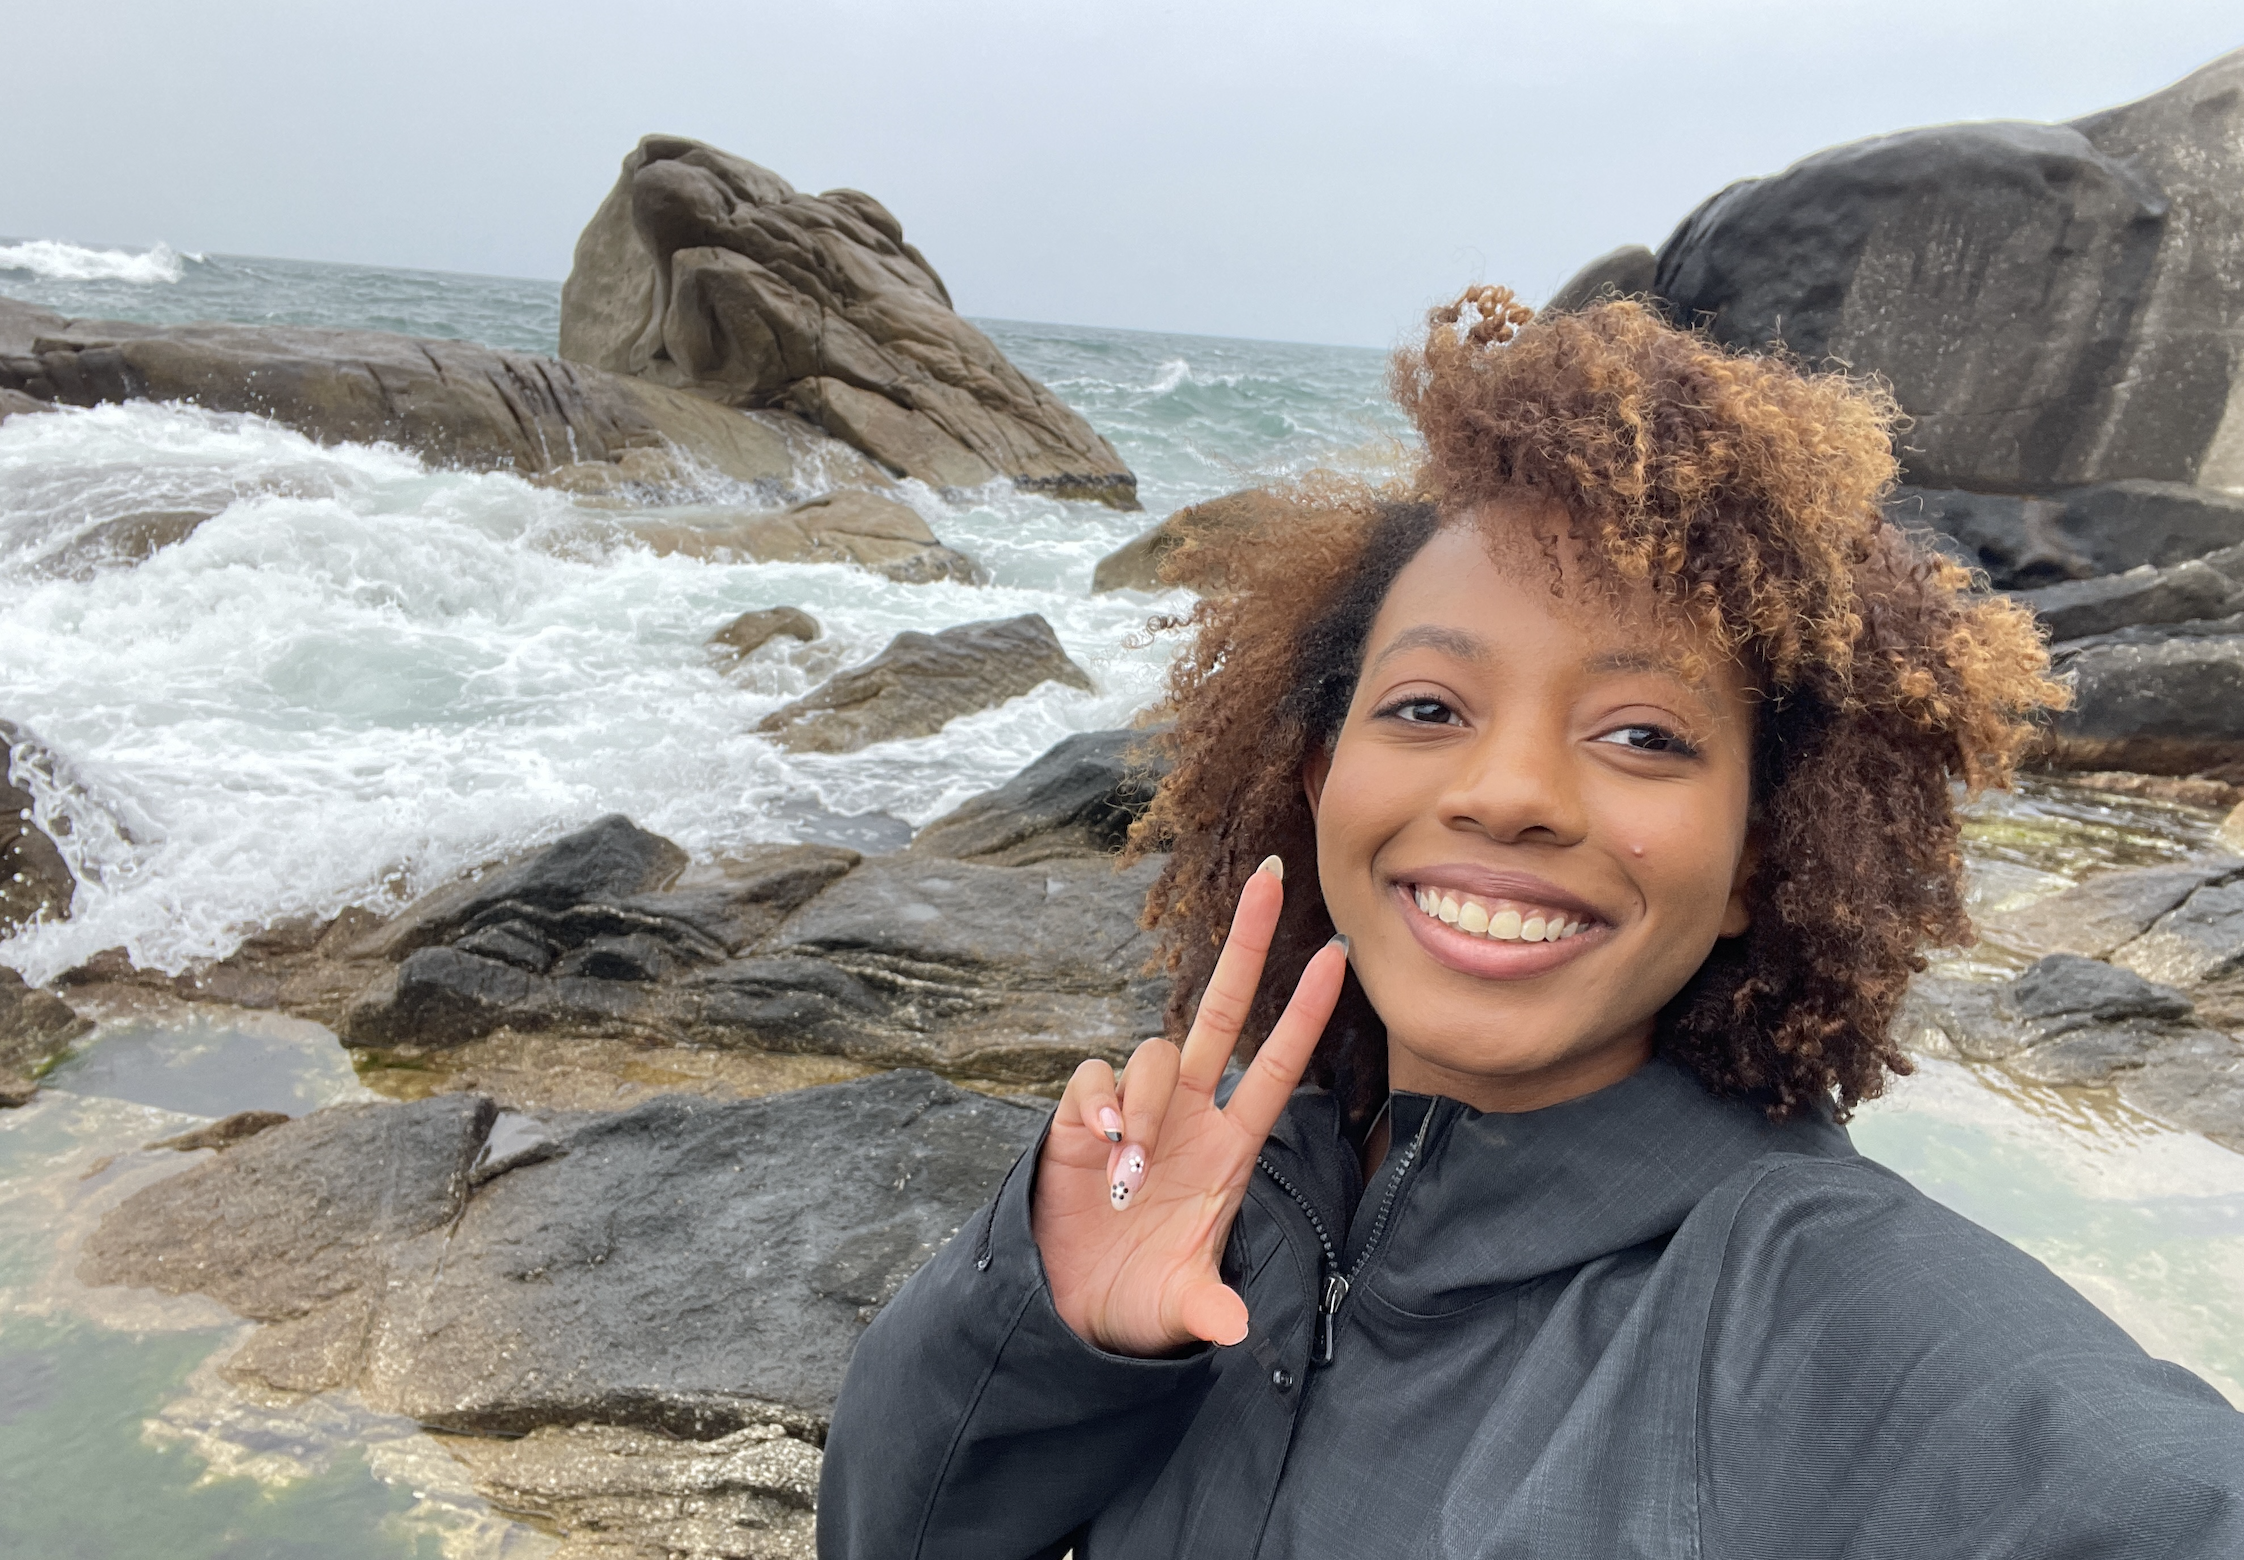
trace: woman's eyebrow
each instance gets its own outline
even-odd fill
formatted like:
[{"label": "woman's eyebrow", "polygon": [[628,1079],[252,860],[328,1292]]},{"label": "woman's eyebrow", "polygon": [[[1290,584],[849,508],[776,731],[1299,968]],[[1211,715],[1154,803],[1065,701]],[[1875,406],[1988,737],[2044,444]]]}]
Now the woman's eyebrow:
[{"label": "woman's eyebrow", "polygon": [[1720,709],[1720,701],[1713,689],[1702,680],[1694,680],[1686,676],[1681,666],[1675,659],[1648,650],[1634,649],[1618,649],[1600,653],[1584,662],[1584,669],[1593,676],[1623,673],[1647,673],[1663,675],[1683,684],[1711,709]]},{"label": "woman's eyebrow", "polygon": [[1402,631],[1380,651],[1370,665],[1375,668],[1394,656],[1414,648],[1432,648],[1469,662],[1484,662],[1491,658],[1491,649],[1487,642],[1466,630],[1432,625],[1419,625]]}]

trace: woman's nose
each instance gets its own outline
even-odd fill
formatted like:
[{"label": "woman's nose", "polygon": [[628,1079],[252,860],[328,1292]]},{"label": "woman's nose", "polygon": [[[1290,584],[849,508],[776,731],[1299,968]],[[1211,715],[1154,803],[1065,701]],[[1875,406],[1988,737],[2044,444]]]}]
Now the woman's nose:
[{"label": "woman's nose", "polygon": [[1440,805],[1445,825],[1478,832],[1499,843],[1534,841],[1557,844],[1575,843],[1587,833],[1587,819],[1569,741],[1564,734],[1521,724],[1490,726],[1478,740],[1459,752],[1460,764],[1445,788]]}]

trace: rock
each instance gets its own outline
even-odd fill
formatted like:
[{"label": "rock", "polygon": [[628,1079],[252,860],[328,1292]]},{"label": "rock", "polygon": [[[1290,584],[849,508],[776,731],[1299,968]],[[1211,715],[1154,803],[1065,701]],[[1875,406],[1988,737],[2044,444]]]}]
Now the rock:
[{"label": "rock", "polygon": [[1658,257],[1647,247],[1633,244],[1620,247],[1590,262],[1554,293],[1540,311],[1546,314],[1576,311],[1607,298],[1650,295],[1657,286]]},{"label": "rock", "polygon": [[2133,971],[2076,954],[2057,953],[2046,956],[2010,982],[2001,999],[2010,1012],[2027,1024],[2035,1043],[2095,1024],[2110,1024],[2132,1019],[2164,1021],[2187,1017],[2193,1008],[2190,999],[2175,988],[2152,984]]},{"label": "rock", "polygon": [[141,399],[190,402],[216,411],[263,414],[322,443],[384,441],[404,446],[436,464],[482,470],[511,470],[580,492],[708,487],[711,475],[776,495],[792,492],[796,464],[838,450],[845,472],[862,464],[797,419],[773,413],[735,411],[662,386],[576,364],[462,342],[358,331],[220,324],[156,327],[116,322],[72,321],[37,338],[32,352],[0,355],[0,387],[56,404],[84,406]]},{"label": "rock", "polygon": [[[2226,812],[2244,801],[2244,787],[2206,777],[2147,775],[2123,771],[2066,771],[2061,775],[2065,784],[2079,789],[2162,801],[2209,811]],[[2235,852],[2235,847],[2224,844],[2222,848]]]},{"label": "rock", "polygon": [[526,1114],[503,1110],[496,1115],[487,1138],[470,1167],[470,1185],[478,1187],[499,1176],[527,1165],[544,1162],[568,1151],[565,1143],[546,1128],[545,1124]]},{"label": "rock", "polygon": [[448,1451],[470,1470],[479,1491],[494,1505],[568,1536],[553,1560],[666,1560],[673,1555],[728,1560],[816,1560],[814,1503],[823,1455],[818,1447],[775,1424],[754,1425],[712,1441],[690,1440],[602,1424],[540,1428],[518,1438],[443,1436]]},{"label": "rock", "polygon": [[1125,589],[1153,592],[1179,586],[1201,591],[1221,584],[1221,575],[1212,558],[1171,566],[1168,579],[1162,578],[1163,567],[1187,539],[1225,540],[1285,516],[1287,502],[1266,490],[1250,488],[1182,509],[1101,559],[1094,571],[1092,590],[1098,592]]},{"label": "rock", "polygon": [[0,422],[18,414],[50,412],[55,409],[47,403],[16,390],[0,388]]},{"label": "rock", "polygon": [[775,638],[790,637],[806,643],[816,641],[823,634],[820,625],[809,613],[791,606],[746,611],[711,637],[708,644],[732,661],[745,658]]},{"label": "rock", "polygon": [[53,336],[67,328],[69,320],[51,311],[10,298],[0,297],[0,356],[20,356],[30,354],[41,336]]},{"label": "rock", "polygon": [[763,847],[727,864],[714,879],[671,888],[684,853],[619,818],[610,818],[478,883],[454,886],[415,905],[361,947],[369,957],[402,960],[365,987],[342,1015],[338,1030],[350,1044],[393,1050],[451,1046],[506,1028],[518,1031],[633,1035],[652,1041],[682,1039],[675,1004],[657,985],[681,973],[739,955],[860,860],[856,852],[823,846]]},{"label": "rock", "polygon": [[1994,588],[2008,590],[2032,589],[2091,577],[2100,572],[2096,560],[2063,530],[2063,505],[2053,500],[1903,486],[1886,503],[1887,517],[1904,530],[1928,533],[1967,566],[1984,570]]},{"label": "rock", "polygon": [[1089,691],[1092,681],[1067,655],[1048,623],[1038,614],[966,624],[931,635],[911,630],[899,635],[873,660],[842,672],[807,696],[766,716],[756,727],[793,752],[853,752],[876,743],[932,734],[957,717],[994,707],[1052,680]]},{"label": "rock", "polygon": [[825,562],[857,564],[908,584],[950,579],[966,584],[987,583],[987,572],[968,557],[943,545],[924,519],[907,505],[867,492],[841,489],[778,513],[718,511],[689,524],[670,511],[659,521],[636,521],[630,529],[659,555],[680,554],[704,559],[731,556],[766,562]]},{"label": "rock", "polygon": [[2112,954],[2114,963],[2149,979],[2177,986],[2191,986],[2244,971],[2244,881],[2228,878],[2197,888],[2180,904]]},{"label": "rock", "polygon": [[1905,132],[1824,151],[1774,177],[1734,183],[1693,212],[1661,249],[1656,290],[1682,319],[1702,321],[1718,341],[1744,347],[1780,340],[1808,360],[1834,359],[1886,378],[1913,421],[1904,448],[1909,480],[1927,486],[2021,494],[2130,477],[2221,487],[2244,487],[2244,205],[2233,197],[2244,176],[2244,51],[2237,51],[2144,101],[2069,125],[1981,122]]},{"label": "rock", "polygon": [[86,1244],[78,1275],[87,1284],[128,1284],[178,1294],[200,1291],[250,1319],[274,1321],[301,1319],[355,1296],[378,1303],[392,1275],[392,1260],[411,1238],[452,1225],[468,1198],[468,1170],[493,1118],[489,1100],[455,1093],[404,1105],[353,1105],[334,1107],[267,1130],[177,1175],[139,1190],[110,1213]]},{"label": "rock", "polygon": [[143,1145],[148,1149],[170,1149],[183,1152],[205,1149],[226,1149],[293,1119],[284,1113],[266,1110],[248,1110],[230,1115],[190,1131]]},{"label": "rock", "polygon": [[791,410],[869,455],[891,471],[942,488],[974,487],[1003,476],[1020,487],[1136,508],[1135,481],[1104,439],[953,311],[945,285],[880,203],[854,190],[804,196],[771,171],[686,137],[653,135],[624,159],[618,181],[580,238],[562,297],[561,351],[565,359],[703,394],[734,408]]},{"label": "rock", "polygon": [[2034,497],[1901,487],[1887,503],[1887,516],[1905,529],[1928,530],[1966,564],[1983,569],[1998,590],[2032,590],[2148,566],[2158,569],[2199,558],[2225,573],[2233,586],[2244,585],[2244,561],[2226,555],[2244,538],[2244,498],[2174,483],[2129,480],[2061,490]]},{"label": "rock", "polygon": [[920,830],[908,847],[915,853],[1002,865],[1024,865],[1059,856],[1111,856],[1122,850],[1131,823],[1150,803],[1167,761],[1153,748],[1154,733],[1140,729],[1079,733],[1064,739],[1000,787],[975,797]]},{"label": "rock", "polygon": [[2183,635],[2143,642],[2092,642],[2057,647],[2056,665],[2073,683],[2074,705],[2057,716],[2046,756],[2061,767],[2174,774],[2207,774],[2220,779],[2244,779],[2244,634],[2232,630],[2212,636]]},{"label": "rock", "polygon": [[40,557],[31,571],[36,577],[87,580],[103,567],[128,566],[146,561],[158,551],[184,541],[214,514],[210,510],[138,511],[95,526],[58,551]]},{"label": "rock", "polygon": [[76,881],[53,841],[39,828],[33,818],[34,798],[10,779],[14,750],[24,745],[20,732],[0,721],[0,936],[37,919],[67,919],[75,896]]},{"label": "rock", "polygon": [[2166,624],[2223,616],[2238,588],[2226,576],[2200,561],[2192,560],[2162,570],[2145,565],[2120,574],[2071,582],[2019,593],[2018,600],[2032,608],[2054,640],[2071,640],[2135,624]]},{"label": "rock", "polygon": [[37,1089],[37,1074],[67,1051],[69,1043],[91,1030],[91,1023],[79,1017],[65,1002],[50,993],[27,986],[16,970],[0,965],[0,1106],[13,1107],[27,1103]]},{"label": "rock", "polygon": [[510,906],[547,915],[559,914],[587,901],[620,900],[669,887],[686,867],[688,857],[674,843],[639,828],[621,814],[611,814],[513,863],[461,881],[420,900],[361,945],[359,956],[393,959],[490,922],[496,912]]},{"label": "rock", "polygon": [[679,984],[689,1038],[702,1045],[832,1053],[875,1065],[922,1065],[966,1076],[1046,1083],[1064,1080],[1086,1055],[1122,1062],[1138,1039],[1160,1032],[1166,981],[1149,970],[1154,942],[1135,924],[1161,860],[1155,857],[1118,872],[1104,859],[1052,859],[1029,867],[994,867],[908,854],[868,861],[786,920],[752,955],[691,973]]},{"label": "rock", "polygon": [[[2059,506],[2058,526],[2093,560],[2098,573],[2114,573],[2145,565],[2161,567],[2208,555],[2244,542],[2244,494],[2218,492],[2173,482],[2130,479],[2065,490],[2052,495]],[[2232,582],[2241,571],[2233,558],[2226,563]]]},{"label": "rock", "polygon": [[771,1423],[820,1435],[859,1332],[909,1275],[961,1227],[1041,1129],[1047,1110],[971,1094],[924,1073],[902,1072],[733,1103],[669,1097],[567,1127],[565,1155],[514,1170],[477,1190],[446,1237],[380,1307],[363,1385],[370,1401],[438,1428],[511,1435],[590,1422],[704,1440]]},{"label": "rock", "polygon": [[1986,917],[1986,932],[1998,943],[2030,953],[2066,953],[2102,959],[2137,937],[2202,886],[2226,883],[2244,874],[2244,858],[2217,856],[2177,865],[2131,869],[2105,873],[2026,907]]}]

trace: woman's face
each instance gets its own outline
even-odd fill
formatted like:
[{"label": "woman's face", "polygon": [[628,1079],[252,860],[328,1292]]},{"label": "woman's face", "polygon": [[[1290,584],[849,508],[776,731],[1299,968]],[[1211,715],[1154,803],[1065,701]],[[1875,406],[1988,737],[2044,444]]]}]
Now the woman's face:
[{"label": "woman's face", "polygon": [[[1707,654],[1704,675],[1688,677],[1681,658],[1699,643],[1658,616],[1651,598],[1619,602],[1577,588],[1569,566],[1555,595],[1547,557],[1530,542],[1522,564],[1500,564],[1476,530],[1450,526],[1438,533],[1396,579],[1369,632],[1356,694],[1333,748],[1311,760],[1304,777],[1316,818],[1319,876],[1335,927],[1351,939],[1353,969],[1388,1029],[1392,1087],[1448,1095],[1489,1111],[1534,1109],[1617,1082],[1650,1056],[1655,1015],[1700,966],[1717,938],[1745,930],[1751,724],[1744,683],[1733,663]],[[1550,518],[1516,511],[1502,518],[1556,535]]]}]

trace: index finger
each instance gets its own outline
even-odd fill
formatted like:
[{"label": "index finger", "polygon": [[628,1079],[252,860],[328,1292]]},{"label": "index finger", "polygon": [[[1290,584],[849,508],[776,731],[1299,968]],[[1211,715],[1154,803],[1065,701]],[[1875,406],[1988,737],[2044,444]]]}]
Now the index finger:
[{"label": "index finger", "polygon": [[1182,1050],[1179,1086],[1212,1096],[1235,1047],[1252,1005],[1283,904],[1283,862],[1275,855],[1264,859],[1243,888],[1225,944],[1202,997]]}]

